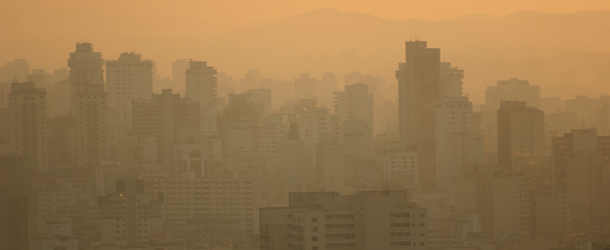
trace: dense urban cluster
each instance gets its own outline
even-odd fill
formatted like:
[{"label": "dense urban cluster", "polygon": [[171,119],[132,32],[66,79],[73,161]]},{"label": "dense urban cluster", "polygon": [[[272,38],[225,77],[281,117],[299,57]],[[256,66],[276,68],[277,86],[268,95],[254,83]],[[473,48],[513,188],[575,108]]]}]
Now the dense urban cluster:
[{"label": "dense urban cluster", "polygon": [[418,250],[601,249],[610,239],[610,96],[573,98],[543,97],[541,88],[519,78],[500,80],[487,86],[484,103],[474,105],[462,90],[463,69],[442,60],[441,50],[418,40],[406,42],[405,61],[399,64],[395,79],[355,72],[340,77],[331,71],[318,75],[304,73],[290,81],[262,77],[260,70],[252,69],[239,80],[202,60],[175,60],[171,79],[158,76],[155,62],[131,51],[119,55],[117,60],[104,60],[91,43],[77,43],[64,68],[49,73],[43,69],[32,69],[24,59],[15,59],[0,70],[0,249],[15,250],[376,250]]}]

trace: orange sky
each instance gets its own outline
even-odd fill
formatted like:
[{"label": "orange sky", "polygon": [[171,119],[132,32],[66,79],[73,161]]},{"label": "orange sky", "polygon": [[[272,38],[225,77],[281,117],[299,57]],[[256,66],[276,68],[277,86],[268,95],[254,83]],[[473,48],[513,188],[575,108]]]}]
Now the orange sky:
[{"label": "orange sky", "polygon": [[605,9],[610,9],[610,1],[606,0],[458,0],[374,0],[309,0],[305,1],[291,0],[213,0],[106,0],[102,1],[84,0],[24,0],[14,1],[9,0],[0,2],[0,12],[3,23],[13,18],[33,18],[40,22],[53,23],[61,19],[76,20],[84,18],[89,18],[91,13],[106,15],[159,14],[180,16],[217,22],[242,23],[264,20],[273,20],[320,8],[335,8],[345,11],[367,13],[386,18],[399,19],[413,19],[436,20],[449,19],[468,14],[477,13],[489,14],[499,16],[521,10],[531,10],[555,13]]},{"label": "orange sky", "polygon": [[[331,8],[346,12],[364,13],[388,19],[444,20],[470,14],[485,14],[501,16],[518,11],[535,11],[549,13],[565,13],[595,10],[610,10],[610,0],[416,0],[213,0],[9,0],[0,0],[0,66],[16,58],[26,58],[32,68],[44,68],[48,70],[65,67],[68,53],[73,50],[76,42],[93,42],[96,50],[102,52],[105,59],[116,59],[121,52],[132,51],[143,53],[143,57],[157,61],[161,76],[170,76],[171,62],[186,55],[176,55],[175,49],[189,50],[192,45],[236,29],[254,27],[281,19],[321,8]],[[207,59],[206,53],[214,49],[208,51],[192,50],[188,58]],[[401,50],[397,50],[396,57],[388,60],[393,65],[400,60]],[[240,77],[246,70],[230,72]],[[256,58],[261,62],[269,58]],[[393,68],[388,68],[386,72],[392,73]]]}]

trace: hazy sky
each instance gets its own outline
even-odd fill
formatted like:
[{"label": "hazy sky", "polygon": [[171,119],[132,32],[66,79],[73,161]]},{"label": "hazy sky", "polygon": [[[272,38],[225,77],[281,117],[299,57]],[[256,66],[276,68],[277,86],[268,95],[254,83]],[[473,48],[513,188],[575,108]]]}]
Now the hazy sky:
[{"label": "hazy sky", "polygon": [[[103,58],[110,60],[116,59],[121,52],[132,51],[142,53],[144,58],[156,60],[161,76],[170,76],[171,62],[180,58],[192,58],[209,61],[221,70],[240,77],[245,73],[247,68],[258,67],[268,72],[272,69],[294,73],[281,68],[265,67],[264,62],[281,60],[283,65],[309,57],[305,51],[311,49],[302,46],[297,54],[289,56],[265,50],[264,34],[252,34],[261,40],[256,44],[243,31],[237,42],[247,42],[242,46],[236,42],[227,53],[227,37],[219,40],[213,40],[235,30],[258,27],[288,17],[323,8],[337,9],[343,12],[363,13],[387,19],[414,19],[435,21],[451,19],[470,14],[483,14],[502,16],[518,11],[534,11],[548,13],[570,13],[579,11],[610,10],[610,0],[416,0],[309,0],[305,1],[287,0],[172,0],[0,0],[0,65],[17,58],[26,58],[32,68],[43,68],[50,70],[67,66],[65,61],[77,42],[92,42],[96,51],[103,52]],[[392,46],[396,46],[393,52],[374,56],[385,59],[374,62],[386,71],[379,72],[367,65],[354,69],[369,73],[387,75],[391,80],[395,64],[401,60],[403,52],[401,42],[392,40]],[[476,76],[485,70],[467,64],[466,59],[459,58],[454,63],[466,68],[470,76]],[[484,42],[490,39],[470,34],[481,47],[492,46]],[[267,38],[272,41],[285,35],[281,29]],[[419,37],[430,41],[433,46],[439,46],[439,40],[431,36]],[[301,42],[309,45],[310,36],[294,41],[284,37],[289,42]],[[512,70],[510,76],[525,77],[520,70]],[[460,33],[447,32],[445,36],[470,36]],[[600,30],[597,34],[608,34],[603,27],[588,27]],[[510,39],[536,35],[525,32]],[[306,32],[317,34],[318,28],[313,27]],[[494,79],[507,77],[496,74],[488,78]],[[489,84],[494,81],[487,79],[477,84]],[[354,49],[354,45],[345,44],[345,50]],[[337,25],[354,26],[350,23],[338,23]],[[567,43],[559,37],[556,43]],[[223,41],[210,45],[204,42]],[[444,52],[450,52],[449,48],[443,46]],[[250,63],[240,63],[248,58]],[[331,51],[330,55],[343,52]],[[589,81],[578,81],[583,85]],[[416,31],[406,31],[412,35]]]},{"label": "hazy sky", "polygon": [[23,19],[32,18],[44,25],[62,20],[74,20],[91,18],[91,12],[106,15],[122,15],[127,16],[141,14],[162,14],[218,22],[241,23],[256,21],[277,19],[320,8],[335,8],[345,11],[366,13],[386,18],[397,19],[412,19],[435,20],[449,19],[468,14],[479,13],[495,15],[504,15],[515,11],[530,10],[555,13],[605,9],[610,9],[610,1],[602,0],[472,0],[387,0],[383,1],[361,0],[311,0],[305,1],[283,0],[216,0],[212,1],[202,0],[106,0],[102,1],[82,0],[8,0],[0,2],[0,11],[5,22],[13,18]]}]

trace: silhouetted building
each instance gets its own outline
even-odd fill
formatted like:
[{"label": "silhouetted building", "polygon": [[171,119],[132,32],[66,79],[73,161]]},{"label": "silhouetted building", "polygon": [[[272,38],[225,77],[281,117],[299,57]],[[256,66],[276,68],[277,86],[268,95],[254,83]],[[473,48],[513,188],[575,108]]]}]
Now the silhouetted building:
[{"label": "silhouetted building", "polygon": [[441,62],[440,67],[441,65],[441,72],[442,94],[444,98],[451,97],[461,97],[463,93],[462,82],[464,75],[464,70],[457,67],[452,67],[450,62]]},{"label": "silhouetted building", "polygon": [[249,89],[255,89],[261,87],[259,86],[259,82],[261,79],[261,74],[259,70],[257,69],[249,69],[245,77],[242,79],[240,79],[240,86],[239,86],[242,91]]},{"label": "silhouetted building", "polygon": [[149,99],[153,93],[153,62],[150,60],[142,60],[140,54],[126,52],[121,54],[118,60],[112,60],[106,61],[106,75],[108,98],[108,106],[113,108],[113,121],[112,125],[114,128],[117,144],[120,145],[123,138],[127,135],[127,131],[131,128],[131,101]]},{"label": "silhouetted building", "polygon": [[262,89],[248,89],[247,91],[250,95],[251,100],[253,104],[256,104],[261,106],[259,112],[262,117],[266,117],[266,116],[271,114],[273,105],[272,104],[272,89],[266,89],[260,88]]},{"label": "silhouetted building", "polygon": [[225,157],[229,157],[238,151],[257,152],[258,141],[259,135],[258,130],[262,122],[262,116],[258,107],[260,106],[253,104],[250,92],[243,94],[231,94],[229,97],[229,102],[223,113],[219,117],[219,132],[223,140],[223,153]]},{"label": "silhouetted building", "polygon": [[294,81],[294,95],[296,99],[300,99],[317,98],[317,80],[309,75],[308,73],[302,73],[299,78],[295,78]]},{"label": "silhouetted building", "polygon": [[540,87],[536,85],[530,85],[528,80],[521,80],[513,78],[508,80],[501,81],[497,81],[497,85],[493,86],[488,86],[485,95],[485,103],[481,108],[482,118],[486,126],[484,131],[486,132],[486,151],[490,153],[495,152],[498,148],[498,129],[497,111],[501,108],[501,101],[514,101],[525,102],[528,107],[540,108]]},{"label": "silhouetted building", "polygon": [[99,166],[100,160],[109,158],[111,154],[111,142],[108,119],[108,106],[107,95],[104,89],[104,85],[83,85],[74,93],[73,114],[76,126],[75,129],[75,161],[78,167],[88,167]]},{"label": "silhouetted building", "polygon": [[436,189],[436,160],[435,115],[435,110],[436,104],[440,101],[442,96],[440,56],[440,49],[436,48],[427,48],[427,43],[424,41],[410,41],[406,43],[406,62],[399,65],[399,69],[396,73],[396,77],[399,82],[399,116],[401,139],[410,145],[417,145],[419,154],[419,180],[424,191],[432,191]]},{"label": "silhouetted building", "polygon": [[104,85],[103,70],[104,60],[102,57],[101,52],[94,52],[92,43],[77,43],[75,52],[70,53],[70,57],[68,60],[68,66],[70,69],[70,85],[72,94],[78,92],[82,85]]},{"label": "silhouetted building", "polygon": [[[482,159],[464,159],[468,152],[464,152],[460,146],[478,136],[472,133],[473,121],[472,104],[467,97],[457,96],[455,97],[445,97],[438,103],[435,110],[436,120],[436,156],[437,176],[438,186],[439,190],[449,190],[454,178],[461,173],[461,164],[482,164]],[[470,155],[478,153],[481,157],[484,155],[484,148],[475,147],[470,150],[481,150],[481,152],[472,152]],[[461,151],[455,156],[453,150]],[[483,141],[479,138],[482,147]]]},{"label": "silhouetted building", "polygon": [[53,76],[52,74],[46,73],[44,69],[33,69],[32,74],[28,74],[27,77],[27,82],[31,82],[35,83],[36,87],[36,88],[47,89],[47,90],[52,86]]},{"label": "silhouetted building", "polygon": [[544,113],[536,108],[527,106],[525,102],[509,101],[503,101],[500,108],[497,112],[498,122],[498,162],[506,171],[516,167],[516,161],[521,158],[532,158],[544,156],[545,151],[544,140]]},{"label": "silhouetted building", "polygon": [[335,73],[331,72],[325,72],[322,76],[320,87],[320,91],[318,98],[320,102],[324,105],[329,106],[333,104],[334,103],[333,99],[334,99],[333,93],[338,90],[338,87],[337,76]]},{"label": "silhouetted building", "polygon": [[180,135],[187,135],[196,136],[202,134],[201,108],[199,102],[192,100],[180,98],[180,94],[174,94],[171,89],[164,89],[160,95],[153,94],[151,99],[136,101],[132,103],[132,124],[135,148],[133,159],[136,168],[155,168],[162,167],[168,169],[173,163],[173,145],[177,142]]},{"label": "silhouetted building", "polygon": [[210,136],[218,134],[217,125],[217,118],[216,120],[217,112],[216,102],[217,92],[217,77],[216,79],[217,70],[212,67],[207,65],[207,62],[203,61],[189,61],[189,67],[186,71],[186,88],[185,97],[192,100],[197,101],[200,103],[202,115],[201,115],[203,123],[202,125],[204,136]]},{"label": "silhouetted building", "polygon": [[342,121],[349,120],[362,120],[366,122],[371,132],[371,136],[374,129],[374,110],[373,95],[369,93],[369,86],[361,83],[357,83],[355,84],[345,86],[345,91],[339,92],[335,92],[335,114],[337,114]]},{"label": "silhouetted building", "polygon": [[571,219],[571,225],[576,232],[592,232],[610,223],[610,216],[607,212],[610,208],[610,193],[606,192],[610,186],[610,136],[597,136],[597,129],[578,129],[566,134],[562,137],[554,137],[552,141],[552,164],[554,183],[557,192],[567,193],[570,201]]},{"label": "silhouetted building", "polygon": [[367,121],[363,120],[343,120],[342,123],[342,142],[344,149],[344,154],[347,160],[347,161],[351,162],[361,160],[367,160],[371,159],[372,147],[372,132]]},{"label": "silhouetted building", "polygon": [[280,150],[280,168],[281,178],[279,179],[282,183],[282,190],[285,190],[284,195],[288,192],[295,192],[305,190],[312,187],[315,180],[313,169],[313,163],[307,152],[306,145],[299,132],[299,125],[296,123],[292,123],[286,136],[286,139],[282,142]]},{"label": "silhouetted building", "polygon": [[30,70],[31,70],[29,65],[25,59],[14,59],[13,62],[7,62],[3,68],[0,68],[0,82],[12,82],[14,81],[23,82],[27,81],[27,75],[30,74]]},{"label": "silhouetted building", "polygon": [[44,173],[48,171],[48,147],[47,124],[47,95],[44,89],[35,88],[35,84],[31,82],[26,83],[13,83],[11,86],[12,90],[9,95],[10,125],[11,144],[13,154],[24,156],[24,166],[27,171],[32,173],[36,172],[40,173]]},{"label": "silhouetted building", "polygon": [[347,193],[346,185],[347,175],[343,145],[336,141],[328,140],[318,143],[316,149],[316,178],[318,185],[323,190],[338,192],[343,194]]},{"label": "silhouetted building", "polygon": [[172,64],[172,80],[175,91],[182,94],[185,89],[186,83],[185,73],[186,71],[189,67],[189,60],[185,59],[181,59],[174,61]]}]

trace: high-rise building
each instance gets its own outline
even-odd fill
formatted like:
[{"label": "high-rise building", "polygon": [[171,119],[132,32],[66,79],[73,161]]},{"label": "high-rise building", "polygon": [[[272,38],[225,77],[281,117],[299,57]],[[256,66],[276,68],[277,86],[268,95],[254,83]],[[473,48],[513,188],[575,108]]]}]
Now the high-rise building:
[{"label": "high-rise building", "polygon": [[[139,100],[149,99],[153,93],[153,62],[150,60],[142,60],[140,54],[126,52],[121,54],[118,60],[112,60],[106,61],[106,77],[108,97],[108,106],[114,109],[113,124],[117,141],[121,141],[130,127],[131,105],[132,101]],[[119,146],[122,143],[118,142]]]},{"label": "high-rise building", "polygon": [[316,180],[318,181],[318,185],[325,191],[330,191],[337,192],[344,194],[347,192],[346,185],[347,174],[345,166],[345,159],[343,145],[336,141],[328,140],[318,143],[316,150]]},{"label": "high-rise building", "polygon": [[315,179],[311,159],[308,154],[305,143],[301,138],[299,131],[299,125],[295,123],[292,123],[287,134],[286,139],[282,142],[279,156],[280,168],[279,166],[280,177],[279,181],[281,182],[282,190],[284,190],[284,196],[286,195],[286,191],[291,192],[295,192],[311,188]]},{"label": "high-rise building", "polygon": [[407,191],[372,191],[368,192],[360,192],[354,195],[340,195],[335,192],[301,193],[291,193],[289,207],[277,207],[261,208],[260,217],[260,229],[261,249],[268,250],[276,250],[292,248],[299,249],[354,249],[358,250],[375,249],[428,249],[427,242],[427,210],[412,202],[410,196]]},{"label": "high-rise building", "polygon": [[610,217],[607,212],[610,208],[610,193],[604,191],[610,188],[610,149],[610,136],[597,136],[597,129],[578,129],[566,134],[562,137],[553,137],[552,142],[552,158],[553,182],[557,192],[567,193],[570,201],[571,219],[571,225],[576,232],[591,232],[610,223]]},{"label": "high-rise building", "polygon": [[530,85],[529,81],[512,78],[508,80],[497,81],[497,85],[493,86],[488,86],[485,95],[485,104],[481,107],[482,119],[485,125],[486,148],[486,152],[490,153],[497,152],[498,145],[497,130],[498,127],[497,112],[501,107],[501,101],[516,101],[525,102],[528,107],[540,108],[541,99],[540,98],[540,87],[536,85]]},{"label": "high-rise building", "polygon": [[497,81],[497,85],[493,86],[488,86],[485,94],[486,96],[486,100],[484,109],[487,111],[493,112],[500,108],[500,103],[503,101],[517,101],[526,102],[528,106],[538,108],[540,108],[541,102],[540,93],[541,95],[540,87],[537,85],[530,85],[529,80],[521,80],[514,78]]},{"label": "high-rise building", "polygon": [[0,68],[0,82],[11,82],[15,81],[19,82],[23,82],[27,81],[27,76],[31,71],[29,64],[27,63],[25,59],[14,59],[13,62],[7,62],[3,68]]},{"label": "high-rise building", "polygon": [[532,230],[532,213],[531,192],[529,178],[525,173],[516,171],[499,171],[494,173],[491,186],[493,198],[490,204],[493,212],[493,233],[495,238],[502,239],[516,238],[523,237],[528,237]]},{"label": "high-rise building", "polygon": [[257,69],[249,69],[245,77],[242,79],[240,79],[240,86],[239,86],[241,90],[253,89],[260,88],[259,83],[261,79],[261,74],[259,70]]},{"label": "high-rise building", "polygon": [[450,62],[441,62],[441,73],[442,93],[443,97],[461,97],[463,93],[462,82],[464,75],[464,70],[460,69],[457,67],[452,67]]},{"label": "high-rise building", "polygon": [[464,171],[456,180],[455,188],[452,190],[456,198],[455,203],[455,211],[461,213],[477,213],[480,217],[482,232],[498,239],[502,240],[528,237],[532,231],[532,226],[533,222],[532,213],[531,189],[529,177],[526,173],[518,171],[509,171],[497,170],[498,166],[472,165],[464,166]]},{"label": "high-rise building", "polygon": [[160,209],[168,237],[174,241],[187,243],[200,242],[216,247],[231,244],[243,244],[258,230],[255,226],[258,219],[258,207],[254,205],[253,190],[253,183],[251,179],[227,177],[201,178],[190,178],[184,175],[174,175],[170,176],[152,176],[144,179],[150,192],[163,194],[163,205]]},{"label": "high-rise building", "polygon": [[186,88],[185,97],[199,102],[201,107],[203,125],[202,123],[204,136],[210,136],[218,134],[217,125],[217,108],[216,104],[217,90],[217,70],[210,66],[208,66],[206,61],[193,61],[195,60],[189,62],[189,67],[185,72]]},{"label": "high-rise building", "polygon": [[361,73],[357,72],[350,72],[344,76],[344,86],[351,85],[358,83],[362,83],[364,77]]},{"label": "high-rise building", "polygon": [[70,53],[70,57],[68,60],[68,66],[70,69],[70,85],[72,94],[78,92],[82,85],[103,85],[104,83],[103,71],[104,61],[100,52],[94,52],[92,43],[77,43],[75,52]]},{"label": "high-rise building", "polygon": [[51,87],[53,79],[53,75],[46,73],[44,69],[34,69],[32,73],[27,75],[27,81],[30,82],[34,82],[37,88],[47,89],[47,90]]},{"label": "high-rise building", "polygon": [[182,93],[184,94],[186,83],[185,73],[189,67],[189,60],[185,59],[181,59],[174,61],[172,64],[172,75],[173,89],[178,93]]},{"label": "high-rise building", "polygon": [[70,83],[68,79],[64,79],[53,83],[55,84],[47,91],[48,95],[49,113],[49,117],[52,118],[64,116],[67,116],[71,114],[71,92]]},{"label": "high-rise building", "polygon": [[162,232],[161,207],[163,200],[160,194],[144,192],[144,182],[140,180],[129,179],[117,181],[117,185],[116,192],[99,198],[99,204],[101,208],[101,242],[103,246],[138,247],[142,247],[149,246],[156,236]]},{"label": "high-rise building", "polygon": [[133,132],[136,148],[134,152],[133,159],[136,168],[141,167],[145,164],[160,164],[164,167],[169,168],[173,162],[173,146],[181,134],[195,136],[202,134],[201,127],[201,115],[199,102],[192,100],[180,98],[180,94],[174,94],[171,89],[164,89],[160,95],[155,94],[148,100],[141,100],[133,102],[132,107],[132,124]]},{"label": "high-rise building", "polygon": [[216,75],[217,71],[212,66],[208,66],[206,61],[195,61],[193,60],[189,62],[189,68],[185,71],[186,87],[186,98],[187,98],[201,102],[202,107],[205,105],[214,105],[216,102],[216,96],[217,80]]},{"label": "high-rise building", "polygon": [[417,175],[418,168],[417,151],[412,148],[407,147],[403,142],[391,142],[386,144],[383,154],[383,164],[385,180],[389,182],[390,188],[397,189],[403,189],[407,188],[410,190],[415,190],[418,184],[418,173]]},{"label": "high-rise building", "polygon": [[261,106],[260,111],[261,115],[264,117],[271,114],[273,105],[272,104],[272,89],[265,89],[261,88],[259,89],[248,89],[247,91],[250,95],[253,104],[256,104]]},{"label": "high-rise building", "polygon": [[328,106],[332,105],[334,101],[333,100],[334,98],[333,93],[338,90],[338,87],[337,76],[335,73],[331,72],[325,72],[322,76],[322,78],[320,83],[319,100],[321,104]]},{"label": "high-rise building", "polygon": [[527,106],[525,102],[511,101],[502,101],[501,108],[497,111],[498,137],[498,163],[506,170],[514,169],[517,160],[523,158],[532,158],[544,156],[545,152],[544,140],[545,136],[544,131],[544,113],[536,108]]},{"label": "high-rise building", "polygon": [[484,148],[482,137],[473,131],[473,108],[467,97],[458,96],[456,97],[445,97],[438,103],[435,111],[436,115],[436,160],[438,188],[445,191],[451,189],[454,178],[460,174],[462,164],[484,164]]},{"label": "high-rise building", "polygon": [[347,159],[347,161],[351,162],[363,160],[367,160],[371,159],[372,147],[372,133],[370,128],[366,121],[362,120],[343,120],[342,123],[342,132],[341,141],[343,145],[344,150],[344,154]]},{"label": "high-rise building", "polygon": [[88,166],[87,167],[97,166],[102,159],[108,159],[111,155],[111,140],[109,131],[107,107],[108,103],[107,99],[107,95],[104,89],[104,85],[101,84],[97,85],[82,85],[77,92],[74,93],[73,104],[73,114],[76,126],[75,129],[75,161],[78,167]]},{"label": "high-rise building", "polygon": [[253,103],[250,92],[243,94],[233,94],[229,95],[229,102],[223,113],[219,117],[219,132],[223,140],[223,144],[224,148],[223,153],[225,157],[229,157],[239,151],[257,152],[258,148],[258,141],[260,134],[257,132],[262,122],[261,110],[258,109],[259,106]]},{"label": "high-rise building", "polygon": [[24,156],[24,166],[26,170],[31,173],[44,173],[48,171],[48,152],[47,119],[47,97],[45,89],[36,88],[34,83],[29,82],[27,83],[13,83],[11,86],[12,89],[9,95],[10,124],[11,132],[10,130],[12,148],[13,154]]},{"label": "high-rise building", "polygon": [[309,75],[308,73],[302,73],[299,78],[295,78],[294,81],[294,94],[297,99],[317,98],[317,80]]},{"label": "high-rise building", "polygon": [[345,91],[339,92],[335,92],[335,114],[337,114],[342,121],[349,120],[362,120],[366,122],[371,132],[374,132],[374,111],[373,95],[369,93],[369,86],[361,83],[354,84],[345,86]]},{"label": "high-rise building", "polygon": [[436,189],[436,164],[435,109],[442,96],[440,56],[440,49],[436,48],[428,48],[426,41],[410,41],[406,43],[406,59],[405,63],[400,63],[396,76],[399,82],[399,118],[401,139],[410,145],[417,145],[419,154],[419,178],[423,191],[432,191]]}]

